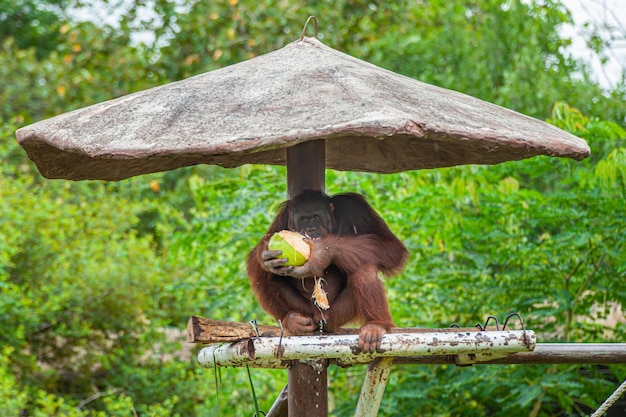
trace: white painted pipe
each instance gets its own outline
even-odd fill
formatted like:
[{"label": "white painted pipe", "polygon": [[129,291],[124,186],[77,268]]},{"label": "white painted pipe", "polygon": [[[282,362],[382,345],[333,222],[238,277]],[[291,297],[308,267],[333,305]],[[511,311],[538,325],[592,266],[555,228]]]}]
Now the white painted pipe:
[{"label": "white painted pipe", "polygon": [[357,347],[358,335],[327,335],[276,337],[259,337],[235,343],[210,346],[201,350],[198,355],[199,364],[209,367],[218,366],[240,366],[247,364],[257,367],[278,368],[287,368],[291,360],[343,359],[348,360],[355,358],[371,359],[377,357],[401,357],[414,356],[490,354],[493,358],[519,352],[532,351],[536,343],[536,337],[533,331],[510,331],[407,333],[386,334],[382,340],[380,353],[362,354]]},{"label": "white painted pipe", "polygon": [[394,362],[392,357],[378,359],[377,363],[371,363],[366,375],[354,416],[357,417],[375,417],[377,416],[381,401],[388,381],[392,363]]}]

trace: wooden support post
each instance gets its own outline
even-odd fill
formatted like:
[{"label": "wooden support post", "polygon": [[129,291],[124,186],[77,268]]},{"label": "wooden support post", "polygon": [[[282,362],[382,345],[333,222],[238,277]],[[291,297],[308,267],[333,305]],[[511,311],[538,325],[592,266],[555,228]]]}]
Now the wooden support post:
[{"label": "wooden support post", "polygon": [[[328,360],[311,361],[299,361],[295,360],[288,372],[288,417],[328,417],[327,373]],[[302,143],[287,149],[287,189],[288,199],[292,197],[307,189],[325,191],[325,140],[316,140]]]},{"label": "wooden support post", "polygon": [[[295,361],[289,371],[289,417],[299,417],[303,416],[316,417],[328,417],[328,377],[327,372],[328,360],[320,360],[311,362],[303,361]],[[287,149],[287,197],[292,198],[304,190],[317,190],[324,191],[326,179],[326,143],[322,140],[301,143]]]},{"label": "wooden support post", "polygon": [[327,379],[328,360],[322,359],[309,361],[303,360],[295,361],[288,372],[288,386],[289,390],[288,407],[288,417],[328,417],[328,395],[327,388],[328,384]]},{"label": "wooden support post", "polygon": [[299,144],[287,149],[287,190],[288,198],[291,198],[298,194],[302,191],[308,189],[325,191],[325,140],[317,140]]}]

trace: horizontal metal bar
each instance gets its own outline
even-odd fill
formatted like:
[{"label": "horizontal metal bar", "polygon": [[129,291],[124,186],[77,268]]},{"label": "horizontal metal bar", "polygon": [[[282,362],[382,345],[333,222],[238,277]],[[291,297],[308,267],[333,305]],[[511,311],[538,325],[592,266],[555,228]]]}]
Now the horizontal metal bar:
[{"label": "horizontal metal bar", "polygon": [[[544,344],[538,344],[534,352],[521,352],[515,355],[513,363],[545,363],[556,364],[560,363],[567,364],[597,364],[626,363],[626,343],[609,343],[603,344],[581,343],[564,344],[554,343],[548,343]],[[492,363],[506,363],[504,358],[492,361]]]},{"label": "horizontal metal bar", "polygon": [[464,361],[461,355],[442,355],[426,357],[422,356],[406,357],[396,359],[393,364],[471,364],[591,364],[626,364],[626,343],[608,343],[604,344],[584,343],[538,343],[532,352],[521,352],[498,358],[492,358],[476,356],[474,361]]},{"label": "horizontal metal bar", "polygon": [[259,337],[240,342],[206,347],[199,352],[198,359],[200,364],[208,367],[219,366],[240,366],[246,364],[252,366],[272,368],[284,368],[290,365],[285,361],[298,360],[335,359],[335,363],[344,364],[371,362],[375,357],[395,357],[445,355],[472,355],[481,354],[493,359],[518,352],[531,351],[536,343],[536,337],[533,331],[515,331],[408,333],[386,334],[383,338],[380,352],[372,354],[361,354],[357,346],[359,335],[335,335],[276,337]]}]

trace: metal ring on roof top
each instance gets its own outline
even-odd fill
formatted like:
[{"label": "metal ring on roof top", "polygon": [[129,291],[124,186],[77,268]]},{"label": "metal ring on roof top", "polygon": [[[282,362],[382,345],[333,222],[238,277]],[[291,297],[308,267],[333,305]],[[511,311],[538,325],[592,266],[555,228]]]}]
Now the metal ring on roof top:
[{"label": "metal ring on roof top", "polygon": [[315,16],[311,15],[306,21],[301,35],[299,40],[302,41],[304,38],[308,25],[311,20],[313,20],[314,24],[314,36],[317,40],[318,36],[318,25],[317,20]]}]

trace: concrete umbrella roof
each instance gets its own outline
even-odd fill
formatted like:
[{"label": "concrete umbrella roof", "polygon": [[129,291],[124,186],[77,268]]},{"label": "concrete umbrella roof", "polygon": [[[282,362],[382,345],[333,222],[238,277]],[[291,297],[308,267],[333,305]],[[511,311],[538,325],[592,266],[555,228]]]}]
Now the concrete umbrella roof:
[{"label": "concrete umbrella roof", "polygon": [[196,164],[214,164],[231,168],[248,163],[285,165],[287,148],[303,142],[321,139],[325,141],[325,166],[331,169],[384,173],[467,164],[492,164],[542,155],[584,159],[590,152],[585,141],[544,122],[463,94],[431,85],[391,72],[328,47],[315,38],[305,37],[278,50],[231,66],[66,113],[19,129],[16,133],[19,142],[46,178],[119,180],[141,174],[169,170]]}]

